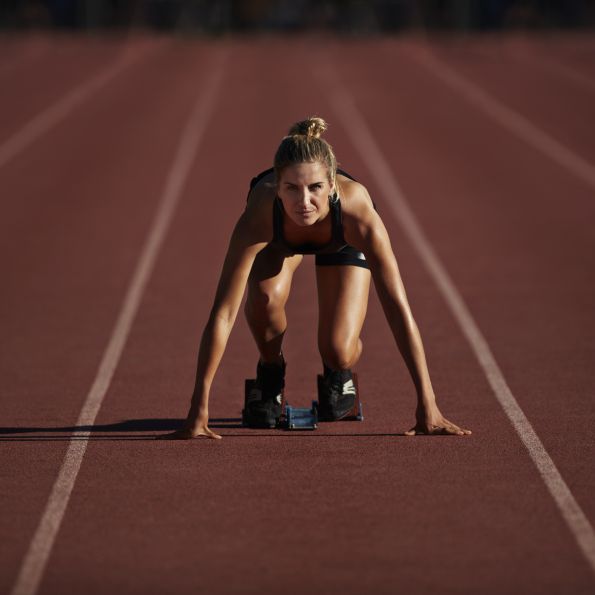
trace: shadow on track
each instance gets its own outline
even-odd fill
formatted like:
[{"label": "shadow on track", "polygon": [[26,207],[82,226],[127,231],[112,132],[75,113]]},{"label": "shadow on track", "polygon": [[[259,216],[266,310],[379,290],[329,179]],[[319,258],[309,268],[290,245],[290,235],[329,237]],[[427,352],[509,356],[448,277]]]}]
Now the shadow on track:
[{"label": "shadow on track", "polygon": [[[182,427],[184,420],[183,418],[147,418],[128,420],[107,424],[84,425],[78,426],[46,427],[0,427],[0,436],[18,434],[41,433],[72,433],[89,432],[93,433],[100,432],[159,432],[174,431]],[[217,428],[241,428],[241,418],[213,418],[211,426]]]},{"label": "shadow on track", "polygon": [[[37,427],[0,427],[0,442],[11,441],[59,441],[82,440],[152,440],[156,439],[156,434],[133,434],[133,432],[171,432],[181,428],[184,418],[146,418],[130,420],[107,424],[100,424],[89,426]],[[235,432],[222,434],[224,438],[238,438],[275,437],[279,438],[296,437],[314,438],[333,437],[363,437],[404,436],[404,433],[320,433],[316,431],[295,431],[271,430],[267,432],[257,431],[242,427],[241,418],[212,418],[209,427],[219,429],[243,429],[241,433]],[[113,433],[117,435],[99,435],[104,433]],[[87,431],[89,435],[76,435]],[[27,434],[37,434],[34,436],[27,436]]]}]

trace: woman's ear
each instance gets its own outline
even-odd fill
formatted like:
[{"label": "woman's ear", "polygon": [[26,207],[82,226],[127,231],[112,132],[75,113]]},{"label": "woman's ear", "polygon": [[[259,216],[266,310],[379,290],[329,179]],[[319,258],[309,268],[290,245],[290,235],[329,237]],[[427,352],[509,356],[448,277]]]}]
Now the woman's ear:
[{"label": "woman's ear", "polygon": [[337,198],[336,185],[334,181],[330,181],[329,184],[330,188],[329,189],[329,200],[333,201],[333,202],[337,200]]}]

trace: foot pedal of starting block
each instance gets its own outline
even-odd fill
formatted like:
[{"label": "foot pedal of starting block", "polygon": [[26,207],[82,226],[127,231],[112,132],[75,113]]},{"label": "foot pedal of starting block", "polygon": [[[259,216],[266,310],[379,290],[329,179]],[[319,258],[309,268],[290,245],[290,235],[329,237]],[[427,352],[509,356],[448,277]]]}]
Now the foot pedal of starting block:
[{"label": "foot pedal of starting block", "polygon": [[282,426],[283,427],[288,430],[315,430],[318,426],[318,402],[313,400],[311,409],[294,407],[287,404],[284,412]]}]

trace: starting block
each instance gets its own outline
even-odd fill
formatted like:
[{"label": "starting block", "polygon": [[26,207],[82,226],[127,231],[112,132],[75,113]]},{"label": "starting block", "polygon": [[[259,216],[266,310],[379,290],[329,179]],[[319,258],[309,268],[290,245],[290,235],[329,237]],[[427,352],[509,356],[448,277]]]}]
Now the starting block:
[{"label": "starting block", "polygon": [[[352,389],[355,393],[355,400],[353,408],[347,414],[340,418],[340,421],[363,421],[364,419],[362,408],[362,404],[360,398],[360,394],[358,382],[358,377],[357,373],[352,373],[353,383],[353,387],[347,387],[347,390]],[[319,399],[320,399],[320,395],[323,389],[323,376],[319,374],[317,378]]]},{"label": "starting block", "polygon": [[[281,415],[277,423],[268,425],[269,429],[273,428],[291,430],[312,430],[317,429],[318,419],[318,402],[313,400],[311,408],[300,408],[290,406],[286,401],[283,390],[280,395]],[[256,385],[256,379],[245,379],[245,392],[244,407],[242,411],[242,424],[248,427],[247,418],[247,409],[250,402],[261,399],[261,391]]]},{"label": "starting block", "polygon": [[[276,424],[270,424],[266,427],[279,429],[294,430],[314,430],[318,428],[319,416],[319,401],[312,401],[312,408],[305,408],[293,407],[288,404],[283,389],[279,395],[281,408],[281,415]],[[247,418],[247,409],[250,402],[260,400],[262,396],[261,391],[256,385],[256,379],[245,379],[245,392],[244,407],[242,410],[242,424],[248,427]],[[345,415],[341,419],[341,421],[363,421],[364,418],[360,398],[357,374],[353,373],[353,389],[356,396],[353,408]],[[318,390],[319,396],[322,389],[323,376],[318,374]]]}]

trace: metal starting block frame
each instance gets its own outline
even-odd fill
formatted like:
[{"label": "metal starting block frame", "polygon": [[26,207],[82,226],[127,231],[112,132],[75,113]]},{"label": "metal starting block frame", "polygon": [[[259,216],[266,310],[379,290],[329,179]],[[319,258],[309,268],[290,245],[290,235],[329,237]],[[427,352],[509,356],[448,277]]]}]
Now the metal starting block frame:
[{"label": "metal starting block frame", "polygon": [[318,426],[318,402],[313,400],[311,409],[294,407],[287,404],[285,407],[284,413],[282,416],[282,427],[288,430],[315,430]]}]

